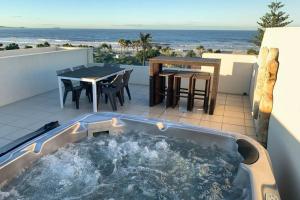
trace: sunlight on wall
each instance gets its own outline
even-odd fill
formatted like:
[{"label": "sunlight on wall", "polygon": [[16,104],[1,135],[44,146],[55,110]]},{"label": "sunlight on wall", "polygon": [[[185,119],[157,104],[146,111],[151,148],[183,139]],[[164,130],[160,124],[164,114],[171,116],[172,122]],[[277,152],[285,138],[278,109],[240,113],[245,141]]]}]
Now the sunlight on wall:
[{"label": "sunlight on wall", "polygon": [[300,161],[299,157],[300,147],[300,126],[299,122],[300,112],[300,104],[299,79],[300,69],[299,62],[300,32],[300,27],[291,27],[287,28],[275,28],[267,29],[263,40],[262,47],[275,48],[279,48],[279,69],[273,95],[274,95],[273,109],[269,125],[268,148],[272,162],[277,183],[279,187],[280,193],[283,199],[297,199],[300,195],[299,187],[300,183]]}]

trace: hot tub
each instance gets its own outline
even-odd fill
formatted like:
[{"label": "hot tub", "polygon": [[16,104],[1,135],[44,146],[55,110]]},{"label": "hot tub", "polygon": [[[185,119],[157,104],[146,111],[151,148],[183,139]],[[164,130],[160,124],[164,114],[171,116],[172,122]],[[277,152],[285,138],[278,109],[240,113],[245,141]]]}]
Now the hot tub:
[{"label": "hot tub", "polygon": [[113,113],[98,113],[81,116],[65,124],[43,134],[33,137],[22,144],[12,148],[0,157],[0,199],[157,199],[280,199],[267,152],[260,144],[248,137],[240,134],[226,133],[200,127],[172,123],[160,120],[143,118],[139,116],[126,115]]}]

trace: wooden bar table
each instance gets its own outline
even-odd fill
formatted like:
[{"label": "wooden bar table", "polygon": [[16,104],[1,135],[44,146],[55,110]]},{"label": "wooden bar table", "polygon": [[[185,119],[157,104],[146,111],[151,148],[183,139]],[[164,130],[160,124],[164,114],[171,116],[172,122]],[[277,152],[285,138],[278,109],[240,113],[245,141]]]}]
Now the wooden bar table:
[{"label": "wooden bar table", "polygon": [[209,108],[209,115],[213,115],[216,103],[218,90],[218,86],[220,73],[220,67],[221,61],[220,59],[202,58],[197,58],[177,57],[160,56],[150,59],[149,75],[150,80],[149,93],[149,106],[155,106],[161,102],[161,98],[159,94],[162,84],[159,74],[162,70],[162,65],[172,65],[189,66],[188,69],[201,69],[201,66],[207,66],[213,68],[213,78],[211,96]]}]

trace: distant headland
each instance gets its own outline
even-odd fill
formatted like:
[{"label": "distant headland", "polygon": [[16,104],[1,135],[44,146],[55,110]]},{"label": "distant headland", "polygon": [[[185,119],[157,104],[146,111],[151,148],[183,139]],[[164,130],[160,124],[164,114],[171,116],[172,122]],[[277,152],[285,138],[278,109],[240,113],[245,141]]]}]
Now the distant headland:
[{"label": "distant headland", "polygon": [[26,28],[24,27],[12,27],[4,26],[0,26],[0,28]]}]

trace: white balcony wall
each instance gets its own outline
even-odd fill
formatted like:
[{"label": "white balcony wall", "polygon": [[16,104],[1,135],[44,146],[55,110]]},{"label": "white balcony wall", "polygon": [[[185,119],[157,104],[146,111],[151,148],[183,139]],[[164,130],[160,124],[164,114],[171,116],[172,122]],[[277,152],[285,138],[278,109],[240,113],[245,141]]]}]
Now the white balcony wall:
[{"label": "white balcony wall", "polygon": [[273,166],[275,176],[282,199],[299,199],[300,195],[299,184],[300,186],[300,126],[299,122],[300,112],[300,100],[299,83],[300,67],[299,62],[300,32],[300,27],[291,27],[287,28],[275,28],[267,29],[263,40],[262,47],[275,48],[279,48],[279,69],[273,95],[274,95],[273,109],[270,120],[268,139],[268,149]]},{"label": "white balcony wall", "polygon": [[15,50],[0,52],[0,106],[2,106],[17,101],[52,90],[58,87],[56,75],[56,70],[79,65],[85,65],[89,62],[91,62],[91,51],[88,49],[64,49],[55,47],[53,48],[41,48],[21,50]]},{"label": "white balcony wall", "polygon": [[[203,57],[208,58],[217,58],[221,59],[220,81],[219,84],[219,92],[229,93],[234,94],[238,94],[249,93],[252,74],[253,72],[253,65],[256,61],[256,56],[247,55],[227,54],[216,54],[208,53],[203,55]],[[136,84],[149,85],[149,66],[132,66],[122,65],[123,67],[128,68],[133,68],[134,70],[130,82]],[[197,88],[204,88],[204,81],[197,81]],[[201,70],[203,71],[212,72],[212,68],[203,66]],[[187,80],[183,80],[183,88],[188,86]]]},{"label": "white balcony wall", "polygon": [[[202,55],[205,58],[212,58],[221,59],[220,77],[219,82],[219,91],[221,92],[235,94],[242,94],[244,93],[249,94],[252,74],[253,72],[253,66],[256,62],[257,59],[256,56],[250,55],[228,54],[210,53],[206,53]],[[202,67],[203,71],[213,72],[212,71],[211,67]]]},{"label": "white balcony wall", "polygon": [[145,66],[129,65],[122,65],[120,66],[126,69],[133,69],[133,71],[130,78],[130,83],[132,84],[145,85],[149,85],[149,66]]},{"label": "white balcony wall", "polygon": [[3,57],[13,56],[22,55],[26,55],[40,53],[50,52],[62,50],[58,47],[47,47],[43,48],[37,48],[23,49],[11,50],[5,51],[1,51],[0,54],[0,58]]}]

